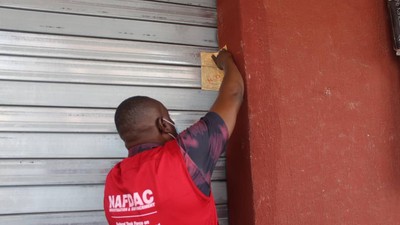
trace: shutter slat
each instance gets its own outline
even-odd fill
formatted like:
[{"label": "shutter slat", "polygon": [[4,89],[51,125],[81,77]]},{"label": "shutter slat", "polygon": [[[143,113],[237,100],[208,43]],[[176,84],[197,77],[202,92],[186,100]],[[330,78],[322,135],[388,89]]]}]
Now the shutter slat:
[{"label": "shutter slat", "polygon": [[[97,37],[142,41],[146,41],[190,45],[200,46],[217,47],[217,33],[215,28],[211,28],[194,26],[143,21],[86,16],[62,14],[50,13],[24,10],[20,10],[5,8],[0,8],[0,29],[12,31],[37,32],[42,33],[82,36]],[[24,17],[24,20],[19,19]]]},{"label": "shutter slat", "polygon": [[159,2],[150,2],[139,0],[122,1],[120,0],[80,0],[74,1],[56,0],[52,0],[50,5],[47,0],[0,0],[0,6],[20,9],[39,10],[43,11],[64,13],[86,15],[90,15],[106,17],[111,17],[161,22],[178,23],[196,25],[216,27],[216,10],[212,9],[193,7],[184,5],[170,4]]},{"label": "shutter slat", "polygon": [[117,134],[111,133],[40,133],[28,132],[30,133],[18,132],[14,133],[8,132],[0,132],[0,143],[1,149],[0,154],[0,158],[5,159],[25,158],[34,159],[40,159],[49,158],[53,159],[72,158],[96,158],[100,159],[115,158],[123,158],[127,156],[127,150]]},{"label": "shutter slat", "polygon": [[0,146],[1,144],[0,158],[72,158],[122,158],[127,156],[127,150],[117,134],[83,133],[37,133],[31,132],[27,133],[17,132],[19,133],[4,132],[0,132]]},{"label": "shutter slat", "polygon": [[[7,187],[0,187],[0,198],[3,204],[0,204],[0,215],[5,214],[30,213],[68,212],[75,211],[103,210],[103,203],[104,185],[67,185],[65,186],[29,186]],[[215,200],[217,204],[226,204],[227,200],[226,189],[226,183],[218,181],[212,183],[212,188]]]},{"label": "shutter slat", "polygon": [[[3,223],[9,225],[22,225],[20,224],[29,225],[66,225],[64,224],[73,225],[108,225],[104,215],[104,211],[100,210],[96,211],[73,212],[59,213],[54,213],[32,214],[24,214],[10,215],[2,216],[0,220]],[[227,205],[217,205],[217,212],[219,217],[219,221],[220,225],[228,225],[227,220]]]},{"label": "shutter slat", "polygon": [[[114,109],[98,109],[76,108],[58,108],[36,107],[18,107],[0,106],[0,131],[10,131],[19,132],[24,131],[35,132],[77,132],[81,133],[85,132],[100,133],[117,133],[114,123]],[[201,118],[205,114],[204,112],[186,111],[171,111],[170,114],[172,119],[176,122],[178,130],[182,130],[188,127]]]},{"label": "shutter slat", "polygon": [[0,31],[0,54],[27,56],[49,57],[77,59],[111,61],[132,62],[137,62],[157,64],[186,65],[200,66],[200,51],[215,52],[216,48],[177,45],[154,43],[120,40],[113,40],[101,38],[94,38],[40,34]]},{"label": "shutter slat", "polygon": [[196,6],[200,6],[205,7],[215,8],[216,6],[216,1],[210,0],[147,0],[145,1],[158,2],[164,2],[180,4]]},{"label": "shutter slat", "polygon": [[[0,160],[0,186],[23,185],[54,185],[87,184],[104,184],[106,176],[112,167],[122,159],[62,159],[58,160],[54,159],[20,159],[6,160]],[[225,167],[225,158],[220,158],[217,164],[212,177],[212,180],[221,180],[225,179],[225,175],[224,171]]]},{"label": "shutter slat", "polygon": [[32,81],[75,83],[110,84],[152,86],[200,88],[200,67],[156,65],[133,63],[101,62],[97,61],[55,59],[24,57],[0,56],[0,79],[9,80]]},{"label": "shutter slat", "polygon": [[6,81],[0,81],[0,104],[5,105],[42,106],[73,107],[87,107],[110,108],[116,108],[122,101],[128,97],[137,95],[148,96],[156,99],[164,103],[167,108],[171,110],[191,110],[208,111],[210,106],[217,96],[217,92],[209,91],[204,91],[197,89],[185,89],[161,87],[122,86],[102,85],[71,84],[63,83],[50,83],[28,82]]}]

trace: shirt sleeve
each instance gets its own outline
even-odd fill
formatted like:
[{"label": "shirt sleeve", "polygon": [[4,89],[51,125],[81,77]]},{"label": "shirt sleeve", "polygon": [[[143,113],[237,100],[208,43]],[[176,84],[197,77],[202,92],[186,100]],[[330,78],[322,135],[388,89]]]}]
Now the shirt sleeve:
[{"label": "shirt sleeve", "polygon": [[209,112],[197,122],[179,134],[177,139],[179,144],[183,150],[183,154],[185,158],[186,165],[191,176],[194,182],[204,194],[209,195],[210,193],[211,177],[212,173],[221,154],[225,151],[228,138],[228,133],[227,126],[219,115],[214,112]]}]

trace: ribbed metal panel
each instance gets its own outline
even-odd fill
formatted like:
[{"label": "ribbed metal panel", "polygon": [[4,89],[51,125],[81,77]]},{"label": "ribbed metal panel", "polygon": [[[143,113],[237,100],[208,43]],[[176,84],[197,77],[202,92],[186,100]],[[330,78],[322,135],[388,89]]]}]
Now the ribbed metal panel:
[{"label": "ribbed metal panel", "polygon": [[111,38],[144,41],[202,46],[217,47],[217,34],[215,28],[202,27],[177,24],[161,23],[154,22],[123,19],[116,19],[100,17],[52,13],[5,8],[0,8],[0,29],[12,31],[21,31],[45,33],[82,36]]},{"label": "ribbed metal panel", "polygon": [[193,0],[189,1],[185,0],[148,0],[146,1],[161,2],[166,2],[180,4],[190,5],[197,6],[207,7],[214,8],[216,7],[216,1],[212,0]]},{"label": "ribbed metal panel", "polygon": [[62,133],[36,132],[30,131],[28,132],[0,132],[0,139],[1,145],[0,158],[20,159],[29,158],[122,158],[127,156],[127,151],[124,146],[118,135],[114,133]]},{"label": "ribbed metal panel", "polygon": [[136,85],[147,85],[152,84],[152,86],[164,86],[200,88],[200,68],[196,67],[163,65],[154,65],[139,63],[104,62],[84,60],[69,60],[28,57],[0,56],[0,79],[8,80],[31,81],[63,82],[76,83]]},{"label": "ribbed metal panel", "polygon": [[[167,106],[180,131],[204,115],[216,97],[216,92],[201,91],[200,86],[200,51],[215,51],[217,46],[215,0],[56,0],[52,1],[36,0],[0,0],[0,200],[0,224],[19,225],[106,224],[102,207],[104,177],[112,166],[127,155],[127,151],[115,130],[113,118],[115,108],[123,99],[135,95],[147,95],[161,101]],[[221,158],[211,179],[221,225],[228,225],[226,204],[225,159]]]},{"label": "ribbed metal panel", "polygon": [[0,158],[51,158],[121,158],[126,157],[127,153],[123,143],[116,133],[63,133],[59,132],[55,133],[43,132],[38,133],[30,131],[31,132],[0,132],[0,139],[1,145]]},{"label": "ribbed metal panel", "polygon": [[[11,188],[7,187],[0,187],[0,197],[5,204],[0,204],[0,214],[40,213],[47,212],[78,211],[88,211],[101,210],[103,207],[103,200],[104,186],[95,184],[93,185],[68,185],[46,186],[20,186]],[[213,182],[212,187],[216,204],[226,204],[226,182]]]},{"label": "ribbed metal panel", "polygon": [[[28,220],[30,225],[66,225],[64,224],[73,225],[106,225],[107,223],[105,219],[103,211],[84,211],[82,212],[58,213],[30,214],[23,217],[16,215],[9,215],[3,216],[1,221],[8,225],[16,225],[27,224]],[[227,216],[227,209],[226,205],[217,205],[217,212],[220,219],[219,221],[219,225],[228,225]]]},{"label": "ribbed metal panel", "polygon": [[[148,96],[164,102],[167,108],[173,110],[198,110],[207,111],[216,97],[216,93],[197,89],[188,89],[160,87],[128,86],[96,85],[62,83],[29,82],[15,81],[2,81],[0,84],[0,104],[7,105],[47,106],[68,107],[89,107],[116,108],[127,96],[140,95]],[[193,100],[195,96],[196,101]]]},{"label": "ribbed metal panel", "polygon": [[207,51],[212,52],[217,50],[213,48],[190,46],[142,42],[122,40],[113,40],[97,38],[76,37],[42,34],[27,33],[9,32],[0,30],[0,47],[2,54],[12,55],[27,56],[52,57],[59,58],[86,59],[107,61],[132,62],[139,62],[155,64],[186,65],[200,66],[200,51]]},{"label": "ribbed metal panel", "polygon": [[[121,159],[2,159],[0,162],[0,186],[31,185],[43,185],[82,184],[103,184],[108,171]],[[216,170],[212,178],[213,181],[225,180],[225,175],[224,171],[225,165],[225,159],[220,159],[216,166]]]},{"label": "ribbed metal panel", "polygon": [[[90,15],[106,17],[143,20],[173,23],[178,23],[203,26],[216,27],[216,11],[213,9],[185,6],[187,5],[167,4],[156,2],[138,0],[122,1],[94,0],[79,0],[75,1],[57,0],[52,0],[50,5],[46,0],[31,1],[33,0],[0,0],[0,4],[4,7],[20,9],[38,10],[42,11],[84,15]],[[200,4],[206,5],[206,1],[203,1],[203,3],[200,2],[196,4]]]},{"label": "ribbed metal panel", "polygon": [[[27,132],[75,132],[116,133],[115,126],[113,120],[115,109],[99,109],[77,108],[61,108],[39,107],[20,107],[0,106],[0,131],[13,131],[18,132],[22,131]],[[194,111],[170,111],[171,118],[177,123],[177,129],[182,130],[189,126],[198,120],[205,113]]]}]

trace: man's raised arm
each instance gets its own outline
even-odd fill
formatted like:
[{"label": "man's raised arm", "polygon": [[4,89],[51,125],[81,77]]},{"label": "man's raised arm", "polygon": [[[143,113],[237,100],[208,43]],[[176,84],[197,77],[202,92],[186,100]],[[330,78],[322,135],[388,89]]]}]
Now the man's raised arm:
[{"label": "man's raised arm", "polygon": [[228,128],[229,136],[231,135],[235,126],[237,115],[243,100],[244,90],[244,86],[243,79],[236,65],[230,52],[225,50],[221,50],[217,57],[213,56],[214,61],[218,67],[220,69],[224,70],[224,78],[220,87],[219,93],[217,98],[209,111],[215,112],[221,116]]}]

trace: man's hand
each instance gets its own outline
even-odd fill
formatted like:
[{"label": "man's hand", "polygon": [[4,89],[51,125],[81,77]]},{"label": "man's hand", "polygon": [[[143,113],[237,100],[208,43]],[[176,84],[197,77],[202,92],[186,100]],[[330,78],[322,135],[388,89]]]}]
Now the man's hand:
[{"label": "man's hand", "polygon": [[231,53],[224,49],[223,49],[219,51],[217,56],[212,55],[212,58],[219,69],[224,70],[225,66],[225,63],[228,61],[232,61],[233,63],[233,58]]}]

